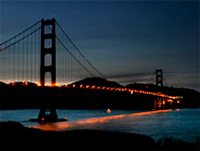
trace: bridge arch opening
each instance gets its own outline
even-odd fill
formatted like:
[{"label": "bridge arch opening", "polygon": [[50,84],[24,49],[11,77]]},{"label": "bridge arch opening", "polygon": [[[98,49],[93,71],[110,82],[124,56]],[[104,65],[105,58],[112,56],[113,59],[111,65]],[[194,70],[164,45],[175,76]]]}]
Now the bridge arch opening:
[{"label": "bridge arch opening", "polygon": [[44,42],[44,48],[48,48],[46,49],[52,48],[52,39],[45,39]]},{"label": "bridge arch opening", "polygon": [[45,25],[44,30],[44,34],[51,34],[52,32],[53,26],[51,25]]},{"label": "bridge arch opening", "polygon": [[51,66],[52,64],[52,55],[50,54],[46,54],[45,57],[45,61],[44,59],[45,63],[44,61],[45,66]]},{"label": "bridge arch opening", "polygon": [[51,84],[52,80],[51,82],[51,73],[50,72],[46,72],[44,77],[46,78],[44,78],[45,82],[45,86],[51,86],[52,82]]}]

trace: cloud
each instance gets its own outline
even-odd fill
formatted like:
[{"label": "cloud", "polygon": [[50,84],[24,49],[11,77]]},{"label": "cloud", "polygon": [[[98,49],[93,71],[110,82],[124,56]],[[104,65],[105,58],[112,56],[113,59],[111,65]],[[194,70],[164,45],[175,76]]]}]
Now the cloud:
[{"label": "cloud", "polygon": [[146,72],[143,73],[125,73],[113,75],[108,75],[109,78],[116,78],[114,79],[123,78],[137,77],[141,77],[148,76],[154,74],[151,72],[152,73],[148,72],[144,73]]},{"label": "cloud", "polygon": [[152,83],[154,82],[155,74],[156,73],[150,72],[144,72],[140,73],[125,73],[113,75],[108,75],[107,77],[112,80],[115,81],[116,81],[120,83],[125,85],[127,84],[139,82],[140,83]]}]

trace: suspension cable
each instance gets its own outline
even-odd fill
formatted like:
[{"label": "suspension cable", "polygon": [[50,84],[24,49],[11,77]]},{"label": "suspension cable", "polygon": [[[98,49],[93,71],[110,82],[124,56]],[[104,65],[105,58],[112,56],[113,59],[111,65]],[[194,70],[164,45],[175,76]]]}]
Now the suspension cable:
[{"label": "suspension cable", "polygon": [[[56,34],[56,39],[60,42],[63,47],[72,57],[80,66],[84,69],[92,76],[94,76],[94,74],[90,71],[77,59],[70,51],[64,44]],[[48,26],[48,27],[50,30],[52,29]],[[62,29],[61,31],[63,32]],[[62,60],[61,58],[60,61]],[[66,35],[65,34],[65,36],[66,36]],[[69,39],[68,38],[68,40],[69,40]],[[61,56],[62,56],[62,55],[61,54]],[[61,63],[62,63],[62,62],[61,61]]]},{"label": "suspension cable", "polygon": [[[40,30],[41,27],[38,27],[37,29],[27,35],[16,41],[3,48],[0,49],[0,52],[3,51],[8,48],[16,44],[25,39],[31,35],[39,30]],[[2,45],[1,43],[0,45]]]},{"label": "suspension cable", "polygon": [[35,26],[41,22],[41,20],[38,21],[31,26],[27,28],[23,31],[14,36],[2,43],[0,45],[2,45],[8,42],[21,35]]},{"label": "suspension cable", "polygon": [[56,20],[56,23],[62,32],[63,32],[67,39],[68,39],[75,49],[80,55],[80,56],[84,58],[84,59],[92,68],[94,70],[102,77],[106,79],[106,78],[101,72],[97,70],[98,69],[93,66],[95,65],[92,65],[92,64],[81,52],[78,48],[69,37],[60,25]]},{"label": "suspension cable", "polygon": [[95,75],[91,72],[79,61],[69,50],[57,36],[56,37],[56,38],[61,44],[68,53],[77,61],[80,66],[81,64],[81,67],[85,69],[90,75],[94,76]]}]

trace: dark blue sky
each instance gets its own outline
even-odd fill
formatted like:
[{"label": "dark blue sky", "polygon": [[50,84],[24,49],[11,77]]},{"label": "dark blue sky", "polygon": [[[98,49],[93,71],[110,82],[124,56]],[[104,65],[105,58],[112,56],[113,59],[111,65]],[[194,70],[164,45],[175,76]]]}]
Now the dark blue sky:
[{"label": "dark blue sky", "polygon": [[156,68],[163,68],[167,86],[195,88],[200,91],[199,84],[199,1],[193,1],[109,1],[58,1],[31,1],[27,2],[23,1],[0,1],[0,30],[1,35],[0,43],[42,18],[48,18],[55,17],[61,25],[81,50],[97,68],[109,78],[123,84],[138,82],[149,82]]}]

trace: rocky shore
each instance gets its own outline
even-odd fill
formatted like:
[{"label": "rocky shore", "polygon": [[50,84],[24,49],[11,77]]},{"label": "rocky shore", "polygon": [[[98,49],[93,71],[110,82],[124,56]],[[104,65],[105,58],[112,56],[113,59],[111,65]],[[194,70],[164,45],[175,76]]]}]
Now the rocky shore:
[{"label": "rocky shore", "polygon": [[199,142],[195,143],[189,143],[168,138],[157,142],[155,142],[153,138],[143,135],[126,133],[118,132],[100,131],[96,130],[78,130],[61,132],[51,131],[42,131],[37,129],[29,128],[25,127],[18,123],[14,122],[0,122],[0,130],[1,128],[0,137],[0,150],[27,150],[25,151],[32,150],[157,150],[200,150]]}]

